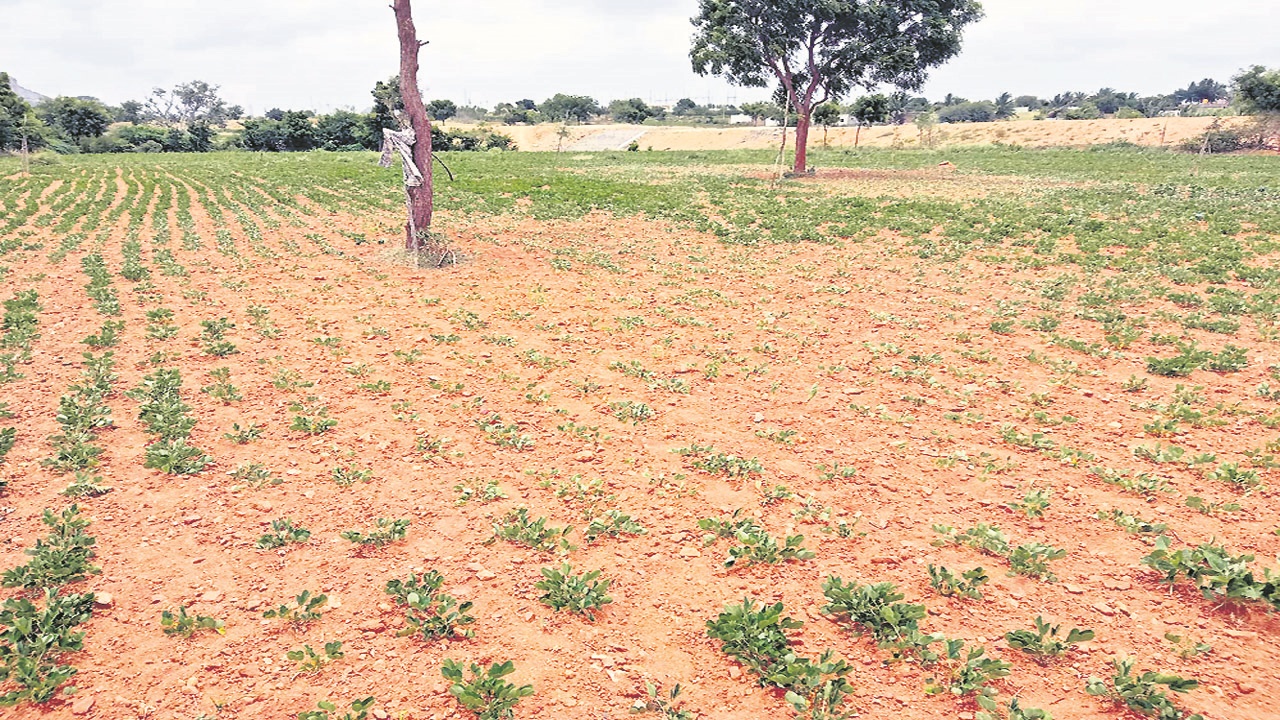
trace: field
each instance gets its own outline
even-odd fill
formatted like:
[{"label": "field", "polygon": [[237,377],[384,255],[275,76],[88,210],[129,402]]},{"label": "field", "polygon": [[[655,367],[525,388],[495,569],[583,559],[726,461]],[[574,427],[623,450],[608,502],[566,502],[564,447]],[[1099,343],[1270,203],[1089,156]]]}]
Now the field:
[{"label": "field", "polygon": [[[456,181],[440,178],[438,228],[455,242],[461,264],[441,270],[416,269],[398,253],[403,210],[398,171],[375,168],[373,154],[66,157],[21,176],[16,160],[0,158],[0,299],[6,302],[0,353],[0,563],[10,615],[0,615],[0,662],[36,658],[46,670],[0,680],[0,693],[53,693],[50,702],[5,711],[15,718],[278,718],[374,696],[371,718],[466,718],[440,671],[446,661],[515,664],[508,681],[534,690],[515,705],[516,718],[619,718],[679,684],[685,715],[654,710],[643,718],[789,719],[807,687],[846,691],[850,718],[982,718],[978,697],[1071,720],[1126,717],[1125,707],[1085,691],[1113,689],[1113,658],[1201,683],[1172,702],[1209,719],[1278,717],[1280,581],[1264,573],[1280,553],[1280,509],[1271,504],[1280,460],[1280,194],[1274,157],[1194,157],[1138,149],[1023,150],[820,151],[818,176],[776,183],[770,151],[449,155]],[[64,598],[54,648],[14,645],[14,616],[40,614],[47,590]],[[67,695],[39,682],[55,664],[76,667]],[[760,607],[777,603],[802,626],[780,633]],[[566,564],[611,582],[607,589],[550,573]],[[1037,617],[1061,627],[1059,647],[1031,638]]]}]

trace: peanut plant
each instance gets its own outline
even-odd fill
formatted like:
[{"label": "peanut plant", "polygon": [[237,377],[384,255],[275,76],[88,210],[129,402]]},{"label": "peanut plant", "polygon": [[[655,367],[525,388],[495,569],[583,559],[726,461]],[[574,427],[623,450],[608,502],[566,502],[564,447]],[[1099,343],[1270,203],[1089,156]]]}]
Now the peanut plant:
[{"label": "peanut plant", "polygon": [[449,685],[449,691],[463,708],[471,712],[477,720],[509,720],[514,717],[514,708],[520,699],[533,695],[534,689],[532,685],[517,686],[503,679],[515,672],[513,662],[493,663],[487,670],[474,662],[469,669],[470,679],[464,679],[464,665],[446,657],[441,673]]},{"label": "peanut plant", "polygon": [[592,571],[575,575],[571,566],[566,563],[558,568],[544,568],[540,570],[544,579],[535,584],[535,588],[543,593],[538,600],[557,611],[565,610],[585,616],[588,620],[595,621],[595,612],[614,601],[606,594],[611,583],[608,579],[600,580],[601,571]]},{"label": "peanut plant", "polygon": [[180,635],[185,638],[190,637],[201,630],[212,630],[220,634],[225,634],[224,622],[209,616],[188,614],[186,606],[179,606],[177,614],[167,610],[162,611],[161,620],[161,626],[165,635]]},{"label": "peanut plant", "polygon": [[398,632],[397,636],[420,635],[428,641],[456,636],[473,637],[473,631],[465,626],[475,622],[475,618],[469,614],[473,606],[471,602],[458,602],[456,598],[440,591],[444,581],[444,576],[434,570],[419,575],[410,574],[407,580],[389,580],[384,590],[395,599],[397,604],[407,607],[405,616],[408,627]]}]

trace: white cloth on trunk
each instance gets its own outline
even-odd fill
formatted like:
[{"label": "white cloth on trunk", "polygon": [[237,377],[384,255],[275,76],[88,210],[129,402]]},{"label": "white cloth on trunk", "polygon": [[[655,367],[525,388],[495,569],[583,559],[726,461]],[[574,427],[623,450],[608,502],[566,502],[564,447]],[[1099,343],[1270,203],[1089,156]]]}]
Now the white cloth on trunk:
[{"label": "white cloth on trunk", "polygon": [[398,152],[402,160],[404,176],[404,186],[409,187],[417,187],[423,185],[423,175],[414,162],[412,149],[416,139],[416,133],[412,127],[406,127],[400,131],[383,128],[384,139],[383,152],[378,165],[385,168],[392,165],[392,152]]}]

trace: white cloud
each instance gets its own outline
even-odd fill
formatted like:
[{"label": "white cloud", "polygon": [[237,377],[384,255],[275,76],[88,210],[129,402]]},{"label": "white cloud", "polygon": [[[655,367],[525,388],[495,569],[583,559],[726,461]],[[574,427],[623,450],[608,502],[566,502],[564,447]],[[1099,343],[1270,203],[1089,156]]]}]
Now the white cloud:
[{"label": "white cloud", "polygon": [[[150,89],[198,78],[220,85],[227,100],[261,111],[273,106],[318,109],[368,106],[372,83],[397,71],[394,25],[386,0],[0,0],[0,17],[6,29],[0,47],[0,68],[18,77],[25,86],[47,94],[93,94],[113,103],[144,96]],[[525,97],[541,100],[556,92],[591,94],[601,101],[634,96],[663,101],[689,95],[701,101],[745,100],[762,96],[761,90],[737,89],[692,73],[687,56],[695,0],[652,0],[642,3],[611,0],[477,0],[468,3],[418,0],[415,10],[420,35],[431,42],[423,51],[423,83],[428,95],[487,105]],[[1213,4],[1179,0],[985,0],[988,18],[967,31],[963,55],[935,72],[925,91],[936,98],[948,92],[975,98],[991,97],[1001,92],[1044,94],[1109,86],[1144,93],[1167,92],[1208,75],[1224,81],[1246,64],[1280,64],[1273,35],[1274,6],[1260,0],[1219,0]]]}]

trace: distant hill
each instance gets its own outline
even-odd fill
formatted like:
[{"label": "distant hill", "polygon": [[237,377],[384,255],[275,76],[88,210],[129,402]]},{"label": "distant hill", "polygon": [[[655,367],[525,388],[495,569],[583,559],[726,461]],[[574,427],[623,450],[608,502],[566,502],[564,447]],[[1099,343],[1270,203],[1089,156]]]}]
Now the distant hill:
[{"label": "distant hill", "polygon": [[10,86],[18,95],[32,105],[38,104],[50,99],[49,97],[40,93],[27,89],[20,85],[14,77],[10,74]]}]

